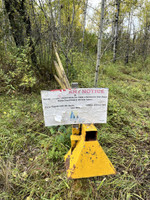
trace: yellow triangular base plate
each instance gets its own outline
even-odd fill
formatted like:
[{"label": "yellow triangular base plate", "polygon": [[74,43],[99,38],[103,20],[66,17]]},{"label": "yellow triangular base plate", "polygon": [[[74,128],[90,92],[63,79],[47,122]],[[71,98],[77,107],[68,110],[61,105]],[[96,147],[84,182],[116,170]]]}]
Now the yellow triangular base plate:
[{"label": "yellow triangular base plate", "polygon": [[116,172],[112,164],[105,153],[100,145],[97,140],[95,141],[86,141],[80,140],[75,149],[71,152],[71,150],[66,154],[65,159],[67,171],[67,177],[73,179],[84,178],[98,176],[108,175],[112,174],[116,174]]}]

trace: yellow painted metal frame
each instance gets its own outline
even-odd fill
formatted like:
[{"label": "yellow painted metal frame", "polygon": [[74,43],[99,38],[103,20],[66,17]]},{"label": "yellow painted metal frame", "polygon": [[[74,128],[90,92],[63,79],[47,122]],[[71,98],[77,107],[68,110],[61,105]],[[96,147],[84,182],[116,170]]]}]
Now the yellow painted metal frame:
[{"label": "yellow painted metal frame", "polygon": [[116,174],[116,172],[112,164],[105,153],[97,140],[97,131],[96,127],[92,124],[90,125],[82,124],[75,128],[74,127],[72,128],[71,143],[71,148],[67,154],[65,156],[65,162],[67,173],[67,177],[73,179],[84,178],[98,176],[108,175],[112,174]]}]

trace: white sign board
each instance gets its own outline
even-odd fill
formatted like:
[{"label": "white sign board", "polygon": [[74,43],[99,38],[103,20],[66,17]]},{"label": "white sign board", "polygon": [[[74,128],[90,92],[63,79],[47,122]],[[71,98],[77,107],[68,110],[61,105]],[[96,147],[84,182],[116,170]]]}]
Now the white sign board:
[{"label": "white sign board", "polygon": [[73,89],[45,91],[41,91],[41,94],[43,107],[45,126],[49,126],[73,124],[90,123],[106,123],[107,119],[107,115],[108,93],[108,89],[102,88],[80,88],[76,89]]}]

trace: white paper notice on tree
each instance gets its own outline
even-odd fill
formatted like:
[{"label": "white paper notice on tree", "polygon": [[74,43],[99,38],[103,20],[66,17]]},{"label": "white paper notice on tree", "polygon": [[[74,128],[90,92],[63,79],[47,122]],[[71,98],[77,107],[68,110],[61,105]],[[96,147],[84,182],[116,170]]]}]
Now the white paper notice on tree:
[{"label": "white paper notice on tree", "polygon": [[72,124],[93,123],[106,123],[107,121],[107,116],[108,94],[108,89],[106,88],[80,88],[76,89],[64,89],[48,91],[41,91],[41,93],[43,109],[44,116],[45,126],[52,126],[63,125]]}]

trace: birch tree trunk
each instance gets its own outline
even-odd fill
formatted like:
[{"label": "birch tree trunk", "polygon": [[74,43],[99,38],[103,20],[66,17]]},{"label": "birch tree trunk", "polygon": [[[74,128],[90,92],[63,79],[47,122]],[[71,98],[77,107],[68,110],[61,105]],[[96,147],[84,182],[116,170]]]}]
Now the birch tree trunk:
[{"label": "birch tree trunk", "polygon": [[129,12],[128,26],[127,34],[126,39],[126,47],[125,60],[125,64],[128,64],[129,62],[129,55],[130,45],[130,41],[131,27],[131,23],[130,14]]},{"label": "birch tree trunk", "polygon": [[82,43],[82,51],[81,49],[82,53],[84,49],[84,37],[85,33],[86,21],[87,8],[88,4],[88,0],[85,1],[84,13],[83,26],[83,30]]},{"label": "birch tree trunk", "polygon": [[113,62],[116,62],[117,46],[118,46],[118,32],[119,22],[118,24],[119,20],[120,6],[120,0],[116,0],[116,7],[115,22],[115,33],[114,38],[113,53]]},{"label": "birch tree trunk", "polygon": [[[111,35],[113,42],[114,40],[114,34],[115,30],[114,32],[114,26],[115,16],[113,16],[112,25]],[[112,53],[113,51],[113,43],[112,41],[111,48]]]},{"label": "birch tree trunk", "polygon": [[100,64],[101,54],[102,38],[103,32],[103,28],[104,16],[104,12],[105,0],[102,0],[101,7],[101,16],[99,28],[98,38],[97,51],[97,60],[95,74],[95,87],[97,87],[98,77]]}]

